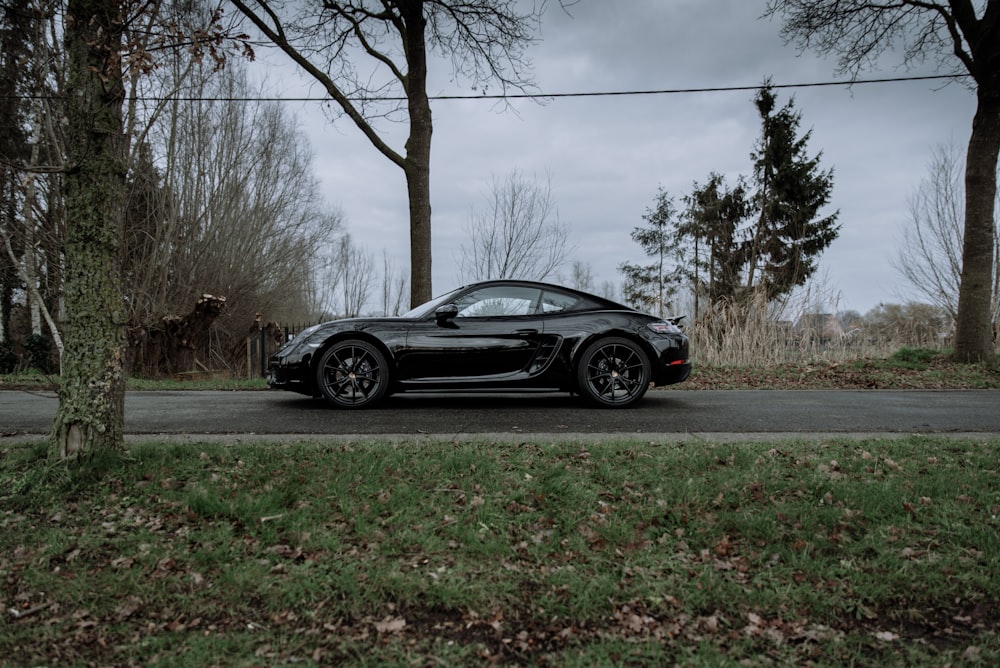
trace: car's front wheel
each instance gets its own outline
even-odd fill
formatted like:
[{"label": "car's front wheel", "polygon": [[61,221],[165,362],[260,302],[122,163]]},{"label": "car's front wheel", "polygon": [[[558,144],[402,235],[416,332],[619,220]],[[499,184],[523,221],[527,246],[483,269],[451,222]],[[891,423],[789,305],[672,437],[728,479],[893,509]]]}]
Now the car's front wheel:
[{"label": "car's front wheel", "polygon": [[380,401],[387,394],[389,382],[389,373],[386,357],[374,346],[362,340],[345,340],[336,343],[323,353],[316,370],[317,384],[325,399],[337,407],[354,409],[371,407]]},{"label": "car's front wheel", "polygon": [[580,394],[591,402],[600,406],[620,408],[633,405],[643,397],[648,389],[651,377],[651,366],[647,356],[640,346],[634,342],[623,338],[607,338],[596,341],[588,346],[580,357],[577,369],[577,383]]}]

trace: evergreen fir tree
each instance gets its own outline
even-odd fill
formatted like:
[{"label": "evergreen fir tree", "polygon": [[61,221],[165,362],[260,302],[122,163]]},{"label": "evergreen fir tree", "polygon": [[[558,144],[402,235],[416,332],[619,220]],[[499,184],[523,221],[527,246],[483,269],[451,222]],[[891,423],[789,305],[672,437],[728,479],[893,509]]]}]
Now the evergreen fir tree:
[{"label": "evergreen fir tree", "polygon": [[630,237],[640,245],[647,256],[653,258],[653,262],[647,265],[621,264],[618,269],[625,277],[623,295],[626,302],[661,317],[665,316],[670,307],[670,299],[676,291],[676,284],[678,280],[677,265],[668,266],[668,257],[676,247],[676,209],[672,197],[661,188],[658,192],[654,208],[648,209],[643,217],[649,226],[634,228]]},{"label": "evergreen fir tree", "polygon": [[684,214],[684,221],[678,228],[677,240],[679,245],[688,247],[690,259],[685,258],[683,270],[692,281],[695,300],[695,317],[699,313],[701,296],[707,297],[710,306],[737,298],[742,288],[743,266],[745,259],[744,247],[740,239],[740,227],[748,216],[750,206],[746,186],[742,177],[734,188],[730,188],[722,175],[712,172],[704,186],[695,183],[692,193],[685,198],[687,208]]},{"label": "evergreen fir tree", "polygon": [[761,117],[761,136],[752,157],[754,161],[755,203],[758,216],[746,242],[747,270],[747,289],[763,289],[767,299],[774,299],[803,284],[816,270],[816,259],[839,234],[838,212],[818,218],[819,210],[829,202],[833,185],[832,170],[822,171],[819,166],[821,153],[811,158],[805,153],[811,132],[798,136],[801,114],[795,110],[792,100],[776,112],[777,98],[769,82],[758,91],[755,102]]}]

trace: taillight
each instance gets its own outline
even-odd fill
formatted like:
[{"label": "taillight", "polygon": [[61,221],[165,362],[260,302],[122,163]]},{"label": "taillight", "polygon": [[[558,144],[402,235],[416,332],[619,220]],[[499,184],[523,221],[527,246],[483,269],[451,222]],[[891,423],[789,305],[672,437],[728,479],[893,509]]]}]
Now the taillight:
[{"label": "taillight", "polygon": [[665,321],[656,321],[647,324],[647,327],[658,334],[677,334],[681,333],[681,329],[672,323]]}]

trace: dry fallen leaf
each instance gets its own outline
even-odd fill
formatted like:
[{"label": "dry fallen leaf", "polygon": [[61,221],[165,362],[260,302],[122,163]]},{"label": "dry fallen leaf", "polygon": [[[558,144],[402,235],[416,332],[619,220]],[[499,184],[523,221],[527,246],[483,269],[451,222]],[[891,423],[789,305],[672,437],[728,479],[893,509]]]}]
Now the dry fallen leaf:
[{"label": "dry fallen leaf", "polygon": [[374,623],[375,628],[378,633],[396,633],[402,631],[406,625],[405,619],[401,617],[387,617],[380,621]]}]

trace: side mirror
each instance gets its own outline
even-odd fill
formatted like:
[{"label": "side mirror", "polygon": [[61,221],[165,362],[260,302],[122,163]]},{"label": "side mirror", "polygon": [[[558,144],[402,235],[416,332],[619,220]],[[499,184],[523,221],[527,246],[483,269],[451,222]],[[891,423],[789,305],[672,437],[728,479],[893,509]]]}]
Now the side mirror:
[{"label": "side mirror", "polygon": [[459,311],[456,304],[451,303],[440,306],[435,310],[436,321],[440,324],[442,324],[456,317],[457,317]]}]

